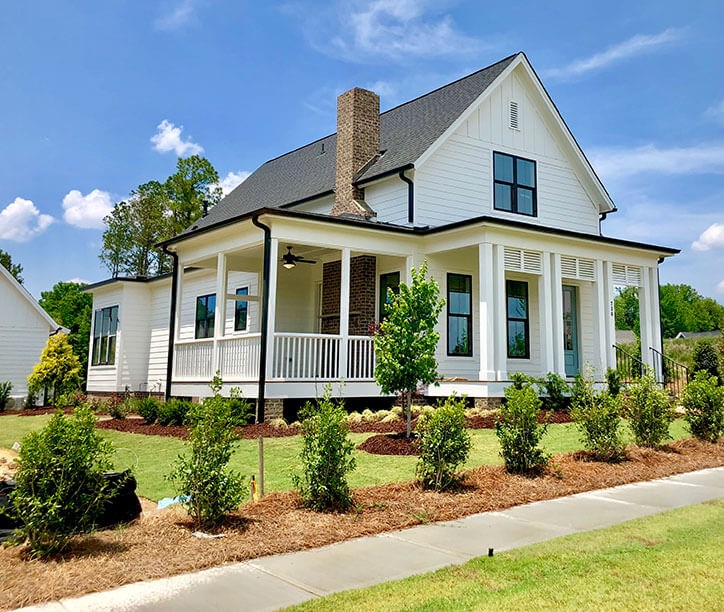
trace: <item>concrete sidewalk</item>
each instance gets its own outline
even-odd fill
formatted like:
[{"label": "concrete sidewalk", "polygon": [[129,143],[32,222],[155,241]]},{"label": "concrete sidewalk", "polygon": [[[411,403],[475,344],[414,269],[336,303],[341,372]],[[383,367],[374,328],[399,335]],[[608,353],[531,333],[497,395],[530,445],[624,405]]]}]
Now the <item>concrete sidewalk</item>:
[{"label": "concrete sidewalk", "polygon": [[724,468],[714,468],[652,481],[627,485],[519,506],[500,512],[483,513],[452,521],[421,526],[343,542],[316,549],[273,556],[155,581],[127,585],[113,590],[24,609],[51,612],[146,610],[163,611],[237,611],[274,610],[331,593],[372,585],[434,570],[486,554],[491,546],[497,552],[520,547],[564,535],[604,528],[633,519],[688,505],[724,497]]}]

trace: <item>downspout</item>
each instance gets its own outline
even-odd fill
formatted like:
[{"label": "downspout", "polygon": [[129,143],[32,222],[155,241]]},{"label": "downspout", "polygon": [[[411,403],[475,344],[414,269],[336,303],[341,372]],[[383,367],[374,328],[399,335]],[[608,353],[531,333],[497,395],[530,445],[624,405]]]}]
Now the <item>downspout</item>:
[{"label": "downspout", "polygon": [[660,339],[661,343],[659,349],[662,355],[664,354],[663,335],[663,321],[661,315],[661,293],[660,274],[660,270],[659,266],[665,261],[665,257],[659,257],[657,261],[657,290],[659,298],[658,301],[659,319],[660,335]]},{"label": "downspout", "polygon": [[403,181],[408,184],[408,221],[411,225],[414,221],[414,184],[412,180],[405,175],[405,169],[399,171],[399,178]]},{"label": "downspout", "polygon": [[165,398],[167,402],[171,396],[175,342],[177,298],[178,288],[178,278],[179,262],[177,253],[173,251],[169,251],[165,245],[163,248],[164,253],[171,256],[173,262],[172,271],[172,279],[170,305],[170,311],[169,330],[167,360]]},{"label": "downspout", "polygon": [[263,230],[264,234],[263,268],[262,279],[262,296],[260,330],[260,354],[259,373],[258,394],[256,406],[256,423],[260,423],[264,422],[264,412],[266,377],[267,351],[268,325],[268,312],[270,293],[269,289],[271,237],[271,229],[266,225],[259,221],[259,214],[252,216],[252,223],[257,227]]}]

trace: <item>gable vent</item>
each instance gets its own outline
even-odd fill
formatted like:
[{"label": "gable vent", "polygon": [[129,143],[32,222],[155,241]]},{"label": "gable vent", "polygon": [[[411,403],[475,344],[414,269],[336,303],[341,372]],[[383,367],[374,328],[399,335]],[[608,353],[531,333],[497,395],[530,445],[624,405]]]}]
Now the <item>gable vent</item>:
[{"label": "gable vent", "polygon": [[529,273],[532,274],[542,274],[542,254],[539,252],[504,247],[504,264],[505,270]]},{"label": "gable vent", "polygon": [[591,281],[595,281],[595,265],[593,260],[568,256],[561,256],[561,272],[563,277],[573,279]]},{"label": "gable vent", "polygon": [[642,282],[642,272],[640,267],[614,263],[612,266],[612,275],[614,283],[620,285],[640,287]]},{"label": "gable vent", "polygon": [[510,100],[509,103],[509,126],[511,129],[518,130],[520,129],[519,124],[519,109],[517,101]]}]

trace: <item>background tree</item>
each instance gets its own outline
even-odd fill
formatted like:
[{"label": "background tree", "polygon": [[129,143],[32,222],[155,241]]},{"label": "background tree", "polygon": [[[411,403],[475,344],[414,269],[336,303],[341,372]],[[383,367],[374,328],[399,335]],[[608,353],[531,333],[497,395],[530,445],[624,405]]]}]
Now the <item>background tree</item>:
[{"label": "background tree", "polygon": [[192,223],[203,215],[205,205],[208,210],[218,203],[223,195],[219,184],[219,175],[210,162],[206,159],[197,155],[186,158],[179,158],[176,165],[177,171],[169,177],[164,184],[171,214],[171,225],[168,237],[178,234],[189,227]]},{"label": "background tree", "polygon": [[615,321],[616,329],[623,330],[634,330],[638,337],[639,331],[639,301],[637,288],[633,287],[628,287],[624,288],[618,288],[614,301]]},{"label": "background tree", "polygon": [[133,244],[131,217],[131,207],[127,202],[123,201],[116,204],[110,214],[103,219],[106,226],[102,239],[102,247],[99,257],[114,278],[126,270],[128,266],[128,256]]},{"label": "background tree", "polygon": [[80,376],[82,380],[86,380],[92,313],[92,296],[82,290],[86,285],[79,283],[62,281],[55,284],[51,290],[42,292],[39,302],[45,311],[57,322],[70,330],[68,337],[73,352],[79,359],[81,366]]},{"label": "background tree", "polygon": [[7,269],[18,282],[22,284],[24,280],[21,275],[23,269],[22,265],[13,263],[11,255],[7,252],[1,249],[0,250],[0,264]]},{"label": "background tree", "polygon": [[404,407],[407,417],[407,438],[411,436],[411,410],[412,394],[420,384],[432,384],[438,377],[435,353],[440,334],[434,330],[444,303],[439,294],[439,288],[435,280],[426,278],[427,265],[424,261],[418,270],[411,269],[412,284],[400,283],[398,295],[388,289],[388,301],[386,315],[374,340],[377,359],[374,377],[384,393],[403,393]]}]

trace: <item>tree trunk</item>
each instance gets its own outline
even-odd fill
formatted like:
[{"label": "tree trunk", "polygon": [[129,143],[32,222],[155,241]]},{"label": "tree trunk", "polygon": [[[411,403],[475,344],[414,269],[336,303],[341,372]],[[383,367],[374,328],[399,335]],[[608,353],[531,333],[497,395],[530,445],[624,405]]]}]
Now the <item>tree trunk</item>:
[{"label": "tree trunk", "polygon": [[411,413],[412,391],[405,391],[405,398],[407,421],[406,436],[408,440],[411,436]]}]

